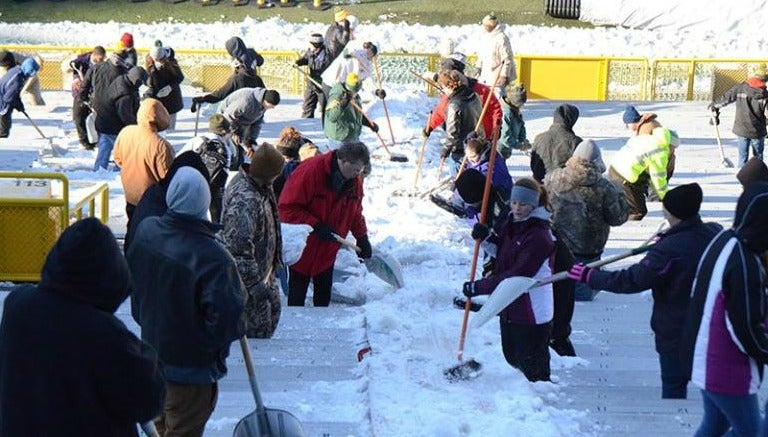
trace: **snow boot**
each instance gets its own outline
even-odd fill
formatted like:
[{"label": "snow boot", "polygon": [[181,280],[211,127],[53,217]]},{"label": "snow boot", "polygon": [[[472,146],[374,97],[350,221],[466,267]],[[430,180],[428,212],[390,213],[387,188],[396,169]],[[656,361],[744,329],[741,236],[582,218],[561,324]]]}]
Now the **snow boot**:
[{"label": "snow boot", "polygon": [[460,218],[466,218],[466,213],[463,208],[436,194],[430,194],[429,198],[434,204],[448,212],[455,215]]},{"label": "snow boot", "polygon": [[575,357],[577,356],[573,345],[568,338],[562,339],[554,339],[554,338],[550,340],[549,346],[560,356],[563,357]]}]

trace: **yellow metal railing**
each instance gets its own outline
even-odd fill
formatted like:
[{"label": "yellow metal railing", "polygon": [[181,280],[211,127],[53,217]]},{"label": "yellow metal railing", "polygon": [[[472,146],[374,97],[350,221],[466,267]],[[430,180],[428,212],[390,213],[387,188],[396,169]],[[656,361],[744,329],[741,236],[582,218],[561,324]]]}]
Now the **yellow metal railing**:
[{"label": "yellow metal railing", "polygon": [[[0,281],[38,281],[46,256],[63,231],[71,222],[82,219],[87,206],[88,216],[95,217],[97,197],[100,204],[100,218],[102,222],[107,223],[109,195],[107,183],[103,183],[89,189],[86,195],[70,207],[70,183],[64,174],[55,173],[0,172]],[[54,187],[54,183],[61,185]]]},{"label": "yellow metal railing", "polygon": [[[544,56],[519,55],[515,56],[518,71],[518,82],[525,83],[530,98],[563,100],[710,100],[720,95],[731,86],[746,79],[749,71],[765,60],[750,59],[659,59],[651,61],[644,58]],[[223,50],[203,50],[177,49],[176,57],[185,75],[185,84],[211,91],[223,85],[232,72],[229,55]],[[39,54],[45,62],[39,74],[42,90],[66,89],[71,75],[66,72],[69,61],[78,54],[92,49],[84,46],[71,47],[0,45],[0,49],[16,51],[28,55]],[[439,67],[440,55],[429,53],[382,53],[379,62],[384,82],[390,84],[420,84],[432,96],[436,92],[409,71],[436,71]],[[266,51],[260,53],[266,60],[258,72],[267,86],[294,95],[303,94],[306,80],[292,66],[301,53],[290,51]],[[476,55],[469,55],[466,71],[470,76],[475,74]],[[138,49],[140,60],[146,55],[147,49]]]}]

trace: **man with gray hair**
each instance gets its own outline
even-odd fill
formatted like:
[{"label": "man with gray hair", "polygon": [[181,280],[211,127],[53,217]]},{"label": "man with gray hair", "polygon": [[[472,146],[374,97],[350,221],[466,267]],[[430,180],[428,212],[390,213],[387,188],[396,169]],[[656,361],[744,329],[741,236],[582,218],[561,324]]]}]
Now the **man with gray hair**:
[{"label": "man with gray hair", "polygon": [[164,410],[155,423],[161,435],[202,436],[207,421],[215,407],[218,393],[217,381],[228,373],[225,360],[229,353],[230,343],[244,334],[243,317],[245,291],[232,255],[213,237],[217,229],[207,218],[211,195],[206,179],[197,169],[181,166],[170,181],[166,194],[168,212],[161,217],[149,217],[141,222],[127,255],[133,279],[132,315],[141,328],[142,338],[156,349],[162,362],[167,383],[167,396]]}]

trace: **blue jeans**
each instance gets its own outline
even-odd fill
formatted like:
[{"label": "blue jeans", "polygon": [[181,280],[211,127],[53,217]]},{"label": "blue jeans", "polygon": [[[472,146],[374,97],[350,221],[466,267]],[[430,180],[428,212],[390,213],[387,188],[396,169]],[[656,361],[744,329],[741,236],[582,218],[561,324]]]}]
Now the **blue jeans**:
[{"label": "blue jeans", "polygon": [[108,169],[108,166],[117,135],[114,135],[99,133],[98,146],[98,151],[93,170],[97,171],[101,168]]},{"label": "blue jeans", "polygon": [[749,157],[749,149],[751,148],[754,156],[763,161],[763,156],[765,136],[757,139],[753,139],[738,137],[737,140],[737,145],[739,153],[739,165],[740,167],[745,165]]},{"label": "blue jeans", "polygon": [[761,420],[757,394],[737,396],[719,394],[706,390],[702,390],[704,412],[701,424],[696,432],[694,437],[723,436],[739,436],[750,437],[757,436],[760,428]]},{"label": "blue jeans", "polygon": [[660,366],[661,370],[662,388],[662,399],[687,399],[687,386],[688,380],[683,371],[678,353],[659,353]]}]

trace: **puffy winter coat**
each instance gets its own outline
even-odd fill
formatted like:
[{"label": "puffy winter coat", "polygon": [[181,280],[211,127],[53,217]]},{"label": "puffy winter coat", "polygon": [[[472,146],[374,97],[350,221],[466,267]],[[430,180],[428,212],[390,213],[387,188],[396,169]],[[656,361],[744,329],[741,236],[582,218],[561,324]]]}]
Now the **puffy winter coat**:
[{"label": "puffy winter coat", "polygon": [[[149,88],[145,94],[145,97],[150,97],[159,100],[167,110],[169,114],[174,114],[182,110],[184,106],[180,85],[184,79],[184,75],[175,59],[167,59],[162,61],[162,68],[157,68],[153,65],[149,70],[149,78],[147,84]],[[168,94],[164,94],[167,90]]]},{"label": "puffy winter coat", "polygon": [[573,128],[579,117],[579,109],[571,104],[562,104],[555,109],[553,117],[553,123],[547,131],[537,135],[534,139],[531,152],[530,164],[533,175],[537,181],[542,182],[546,173],[550,172],[557,168],[563,167],[582,139],[574,133]]},{"label": "puffy winter coat", "polygon": [[327,48],[329,56],[332,61],[340,55],[350,40],[351,36],[350,32],[343,20],[341,23],[337,22],[332,23],[327,30],[324,39],[325,44]]},{"label": "puffy winter coat", "polygon": [[0,115],[4,115],[14,109],[20,110],[24,107],[20,97],[21,91],[29,76],[23,73],[21,66],[15,66],[7,71],[0,80]]},{"label": "puffy winter coat", "polygon": [[650,177],[650,181],[660,198],[664,198],[668,189],[668,175],[669,161],[673,151],[673,146],[676,142],[677,134],[666,128],[660,127],[653,130],[651,135],[639,134],[631,137],[623,147],[614,155],[611,167],[623,178],[630,183],[636,182],[641,174],[648,173]]},{"label": "puffy winter coat", "polygon": [[[551,265],[555,251],[554,238],[550,230],[549,214],[543,207],[535,208],[527,219],[514,223],[511,214],[502,228],[495,265],[491,275],[475,282],[475,289],[480,294],[491,294],[502,280],[514,276],[522,276],[534,278],[543,278],[551,276]],[[503,321],[513,323],[535,325],[546,323],[552,320],[554,309],[552,285],[548,284],[524,294],[499,313]]]},{"label": "puffy winter coat", "polygon": [[702,254],[711,240],[723,228],[715,223],[703,223],[698,215],[676,225],[660,235],[657,242],[640,262],[626,269],[617,271],[608,271],[592,270],[587,284],[592,288],[618,293],[638,293],[651,288],[654,302],[651,318],[651,327],[655,335],[656,350],[660,353],[675,353],[679,351],[681,336],[689,302],[689,298],[697,266]]},{"label": "puffy winter coat", "polygon": [[765,224],[768,219],[768,183],[756,182],[748,186],[738,201],[733,227],[720,233],[712,240],[700,260],[692,292],[680,349],[683,370],[691,375],[691,381],[703,389],[724,395],[741,396],[756,393],[762,376],[763,367],[768,361],[768,338],[766,334],[767,307],[765,265],[761,255],[768,249],[768,235],[765,231]]},{"label": "puffy winter coat", "polygon": [[[479,83],[476,79],[468,78],[468,85],[478,97],[481,105],[481,110],[487,99],[491,99],[488,104],[488,108],[483,118],[482,125],[484,129],[485,135],[490,136],[494,128],[500,125],[502,117],[502,110],[499,101],[488,86]],[[445,121],[445,113],[449,100],[449,96],[443,94],[437,104],[433,111],[430,119],[429,128],[433,130],[441,126]]]},{"label": "puffy winter coat", "polygon": [[85,436],[137,436],[136,423],[152,420],[164,408],[165,382],[156,352],[148,345],[136,338],[113,313],[128,296],[130,277],[126,263],[111,232],[94,218],[87,218],[67,228],[49,253],[42,271],[41,281],[37,286],[25,285],[15,289],[5,298],[0,330],[0,436],[19,436],[80,435]]},{"label": "puffy winter coat", "polygon": [[[329,93],[328,100],[323,128],[325,135],[329,138],[343,143],[357,141],[360,136],[364,120],[361,114],[350,104],[345,107],[340,106],[340,101],[344,93],[351,93],[347,88],[345,83],[339,82],[334,85]],[[360,108],[361,102],[359,94],[355,94],[353,100]]]},{"label": "puffy winter coat", "polygon": [[503,86],[503,84],[514,82],[517,78],[517,74],[514,59],[514,55],[509,38],[505,33],[506,27],[504,24],[498,24],[490,33],[486,33],[480,46],[480,50],[478,54],[477,68],[481,70],[479,79],[484,84],[488,86],[492,86],[498,70],[501,66],[502,69],[497,86]]},{"label": "puffy winter coat", "polygon": [[121,178],[127,203],[136,206],[147,188],[164,178],[172,163],[175,155],[173,146],[156,132],[167,129],[170,117],[164,106],[158,100],[147,98],[141,104],[137,113],[138,124],[127,126],[121,130],[115,142],[114,153],[114,161],[121,169]]},{"label": "puffy winter coat", "polygon": [[[346,237],[350,230],[356,239],[367,235],[367,229],[365,219],[362,212],[363,184],[360,177],[345,181],[339,190],[334,185],[334,180],[338,178],[338,165],[335,151],[309,159],[298,166],[286,183],[278,204],[281,221],[285,223],[316,225],[322,223],[329,225],[338,235]],[[320,239],[312,232],[308,238],[306,247],[297,263],[291,267],[303,275],[312,276],[332,268],[340,243]]]},{"label": "puffy winter coat", "polygon": [[133,275],[132,316],[142,328],[142,339],[154,346],[164,364],[175,368],[216,369],[206,373],[205,380],[192,381],[166,372],[167,380],[179,383],[211,383],[226,374],[225,360],[229,353],[230,343],[244,334],[244,325],[241,317],[244,307],[245,291],[233,258],[214,236],[217,226],[205,221],[195,219],[169,211],[161,217],[149,217],[140,224],[126,257]]},{"label": "puffy winter coat", "polygon": [[[481,105],[477,96],[471,89],[466,86],[460,85],[449,97],[446,109],[446,136],[443,143],[442,156],[452,155],[455,159],[460,160],[464,154],[464,150],[463,143],[469,133],[473,131],[482,111]],[[486,134],[483,128],[483,132],[478,132],[478,136],[485,136]]]},{"label": "puffy winter coat", "polygon": [[527,134],[525,124],[520,110],[506,103],[502,100],[503,116],[502,120],[500,138],[498,142],[498,147],[499,151],[505,159],[510,158],[512,149],[520,149],[522,144],[527,138]]},{"label": "puffy winter coat", "polygon": [[104,111],[112,106],[112,102],[106,92],[115,79],[124,74],[128,71],[120,58],[113,56],[106,60],[91,67],[86,73],[80,88],[79,98],[81,102],[90,102],[91,108],[97,112]]},{"label": "puffy winter coat", "polygon": [[601,255],[609,236],[610,226],[618,226],[626,222],[628,215],[628,206],[623,194],[619,192],[614,184],[602,176],[603,166],[599,169],[595,163],[576,157],[571,157],[563,168],[558,168],[547,174],[544,181],[553,207],[553,227],[574,255],[584,258],[593,258]]},{"label": "puffy winter coat", "polygon": [[716,101],[714,106],[718,108],[725,106],[736,101],[736,107],[734,123],[732,131],[736,135],[743,138],[756,139],[766,137],[766,113],[768,110],[768,93],[765,81],[752,77],[746,82],[735,85],[724,94],[721,98]]},{"label": "puffy winter coat", "polygon": [[[308,65],[310,77],[315,80],[322,83],[322,74],[331,64],[334,60],[325,46],[321,46],[318,50],[310,49],[305,52],[305,54],[296,61],[296,65],[301,66]],[[329,84],[331,87],[333,84]]]},{"label": "puffy winter coat", "polygon": [[236,91],[225,98],[222,103],[219,110],[230,122],[232,132],[244,139],[250,139],[254,144],[259,136],[264,120],[265,109],[262,103],[266,89],[264,88],[244,88]]},{"label": "puffy winter coat", "polygon": [[117,77],[113,81],[106,89],[106,100],[95,109],[96,114],[95,127],[98,132],[108,134],[115,135],[119,134],[123,127],[130,125],[135,125],[137,121],[137,113],[140,103],[140,99],[138,90],[142,83],[142,78],[139,74],[138,67],[127,73]]}]

